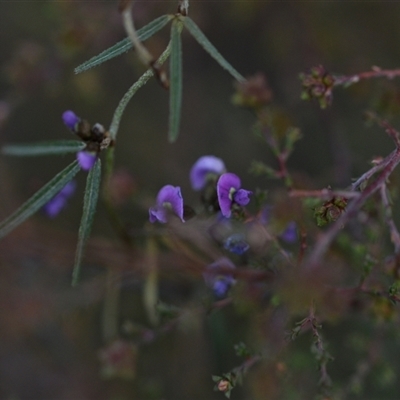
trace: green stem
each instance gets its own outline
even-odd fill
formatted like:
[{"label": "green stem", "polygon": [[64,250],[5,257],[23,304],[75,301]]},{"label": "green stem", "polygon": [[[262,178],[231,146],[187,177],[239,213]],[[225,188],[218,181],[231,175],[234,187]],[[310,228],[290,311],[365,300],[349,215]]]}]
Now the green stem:
[{"label": "green stem", "polygon": [[[133,96],[137,91],[139,89],[146,84],[149,79],[154,75],[153,69],[148,69],[128,90],[122,98],[119,103],[114,113],[109,132],[110,132],[111,139],[115,141],[119,127],[120,122],[124,111],[127,105]],[[162,65],[170,55],[170,43],[164,51],[159,58],[156,63],[158,65]]]}]

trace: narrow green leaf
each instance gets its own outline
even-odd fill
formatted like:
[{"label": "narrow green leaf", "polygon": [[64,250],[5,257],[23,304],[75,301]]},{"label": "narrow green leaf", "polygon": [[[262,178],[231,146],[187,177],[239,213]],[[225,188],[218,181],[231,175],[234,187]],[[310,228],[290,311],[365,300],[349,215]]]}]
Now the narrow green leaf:
[{"label": "narrow green leaf", "polygon": [[75,153],[83,149],[86,145],[82,141],[74,140],[57,140],[59,141],[38,142],[34,143],[14,144],[5,145],[1,150],[2,153],[6,155],[19,156],[32,156],[53,155],[71,153]]},{"label": "narrow green leaf", "polygon": [[27,219],[37,211],[56,195],[77,173],[80,169],[79,162],[75,161],[54,177],[9,217],[0,223],[0,238],[2,238]]},{"label": "narrow green leaf", "polygon": [[[133,47],[131,40],[129,38],[125,38],[96,56],[93,57],[87,61],[75,68],[74,72],[77,74],[80,73],[111,59],[129,50]],[[173,17],[172,15],[164,15],[157,18],[137,31],[138,36],[140,41],[144,41],[151,37],[165,26]]]},{"label": "narrow green leaf", "polygon": [[98,196],[100,188],[101,172],[101,161],[98,159],[92,169],[89,171],[87,179],[85,193],[84,197],[83,212],[79,229],[78,238],[77,251],[76,249],[75,262],[72,277],[72,286],[75,286],[79,281],[82,258],[85,244],[90,234],[97,203]]},{"label": "narrow green leaf", "polygon": [[181,39],[182,23],[178,20],[174,20],[172,25],[171,34],[171,43],[170,66],[170,99],[169,130],[168,137],[170,142],[174,142],[176,140],[179,133],[180,120],[182,100],[182,56]]},{"label": "narrow green leaf", "polygon": [[182,20],[185,26],[201,46],[225,69],[238,81],[244,81],[245,79],[240,73],[236,71],[233,67],[218,51],[214,46],[207,38],[204,34],[195,23],[193,20],[188,17],[181,17]]}]

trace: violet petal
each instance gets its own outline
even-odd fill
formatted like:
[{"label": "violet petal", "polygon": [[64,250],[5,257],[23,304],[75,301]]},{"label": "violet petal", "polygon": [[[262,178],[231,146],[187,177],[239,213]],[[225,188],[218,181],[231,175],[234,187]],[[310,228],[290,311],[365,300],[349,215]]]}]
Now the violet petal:
[{"label": "violet petal", "polygon": [[234,269],[235,265],[227,258],[224,257],[211,264],[207,266],[203,275],[206,285],[212,289],[216,297],[220,298],[225,296],[230,287],[236,283],[236,281],[230,273],[223,273],[219,271],[219,267],[227,269]]},{"label": "violet petal", "polygon": [[64,123],[69,129],[74,130],[75,130],[76,125],[80,120],[80,119],[73,111],[69,110],[68,110],[63,113],[62,118]]},{"label": "violet petal", "polygon": [[224,248],[229,251],[235,254],[240,255],[244,254],[250,247],[248,243],[246,242],[243,234],[238,233],[230,236],[225,240],[224,244]]},{"label": "violet petal", "polygon": [[207,178],[209,174],[214,174],[219,175],[223,173],[226,169],[224,163],[221,159],[214,156],[203,156],[197,160],[191,169],[190,174],[190,179],[193,190],[199,190],[203,189],[207,182]]},{"label": "violet petal", "polygon": [[163,207],[151,207],[149,210],[149,219],[151,223],[156,223],[154,222],[158,221],[162,223],[166,223],[167,221],[167,210]]},{"label": "violet petal", "polygon": [[180,187],[175,187],[171,185],[167,185],[161,188],[157,196],[156,206],[149,209],[149,219],[151,223],[158,221],[164,223],[168,222],[167,221],[168,208],[184,222],[183,214],[184,210],[183,200]]},{"label": "violet petal", "polygon": [[82,150],[77,153],[77,159],[80,166],[82,170],[88,171],[89,170],[93,167],[97,159],[97,154],[95,153]]},{"label": "violet petal", "polygon": [[250,197],[249,197],[252,193],[253,192],[243,189],[239,189],[238,191],[234,193],[233,198],[235,202],[236,203],[241,206],[243,206],[247,205],[250,201]]},{"label": "violet petal", "polygon": [[70,181],[50,200],[43,206],[43,210],[48,217],[53,218],[57,216],[67,204],[68,199],[72,196],[75,191],[76,187],[76,181]]},{"label": "violet petal", "polygon": [[292,221],[288,223],[285,230],[280,236],[281,239],[286,242],[290,244],[296,242],[297,240],[297,226],[296,222]]},{"label": "violet petal", "polygon": [[231,207],[233,202],[232,193],[240,188],[241,183],[240,178],[236,175],[232,173],[223,173],[220,177],[217,183],[217,193],[219,205],[222,213],[225,217],[229,218],[231,214]]}]

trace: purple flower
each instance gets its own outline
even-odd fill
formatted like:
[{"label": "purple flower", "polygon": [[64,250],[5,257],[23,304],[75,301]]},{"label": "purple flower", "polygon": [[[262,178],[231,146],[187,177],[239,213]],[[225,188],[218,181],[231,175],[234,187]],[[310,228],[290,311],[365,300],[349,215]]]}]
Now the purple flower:
[{"label": "purple flower", "polygon": [[241,183],[240,178],[236,175],[232,173],[223,173],[220,177],[217,183],[217,190],[218,200],[222,215],[228,218],[230,217],[233,204],[237,204],[240,206],[244,206],[248,204],[250,200],[249,196],[253,193],[247,190],[241,189]]},{"label": "purple flower", "polygon": [[[208,265],[203,275],[206,285],[211,288],[214,294],[217,298],[221,298],[225,297],[228,291],[236,282],[231,273],[225,271],[230,269],[235,269],[235,265],[227,258],[222,258],[211,264]],[[220,271],[224,269],[224,271]]]},{"label": "purple flower", "polygon": [[285,229],[279,236],[282,240],[289,244],[293,243],[297,241],[297,226],[296,222],[292,221],[287,224],[287,225]]},{"label": "purple flower", "polygon": [[88,171],[89,170],[93,167],[97,159],[97,154],[93,152],[91,152],[84,150],[82,150],[77,153],[77,159],[80,166],[82,170]]},{"label": "purple flower", "polygon": [[240,255],[244,254],[249,248],[250,247],[248,243],[246,242],[243,234],[237,233],[238,234],[233,234],[226,239],[224,243],[224,248],[229,251],[235,254]]},{"label": "purple flower", "polygon": [[224,163],[221,159],[214,156],[203,156],[197,160],[191,169],[190,174],[190,179],[193,190],[199,190],[203,189],[211,175],[218,176],[222,174],[226,169]]},{"label": "purple flower", "polygon": [[69,110],[68,110],[63,113],[62,118],[65,125],[70,129],[74,131],[75,131],[76,124],[80,122],[80,119],[73,111]]},{"label": "purple flower", "polygon": [[48,217],[53,218],[57,216],[66,205],[69,198],[74,194],[76,187],[76,181],[70,181],[49,201],[43,206],[43,210]]},{"label": "purple flower", "polygon": [[156,206],[149,209],[149,219],[151,223],[158,221],[166,224],[168,217],[168,215],[171,211],[177,216],[184,222],[183,215],[183,200],[180,187],[175,187],[171,185],[165,185],[159,192],[157,196]]}]

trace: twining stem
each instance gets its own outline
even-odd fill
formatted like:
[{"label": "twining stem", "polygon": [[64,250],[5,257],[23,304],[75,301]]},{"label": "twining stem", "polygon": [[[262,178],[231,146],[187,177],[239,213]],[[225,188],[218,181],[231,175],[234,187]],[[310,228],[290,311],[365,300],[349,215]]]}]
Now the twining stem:
[{"label": "twining stem", "polygon": [[[141,87],[145,85],[150,78],[155,75],[153,69],[148,69],[128,90],[124,95],[120,101],[114,113],[109,132],[112,140],[115,140],[118,132],[120,122],[124,111],[127,105],[133,96]],[[168,45],[155,64],[162,65],[170,55],[170,43]]]}]

